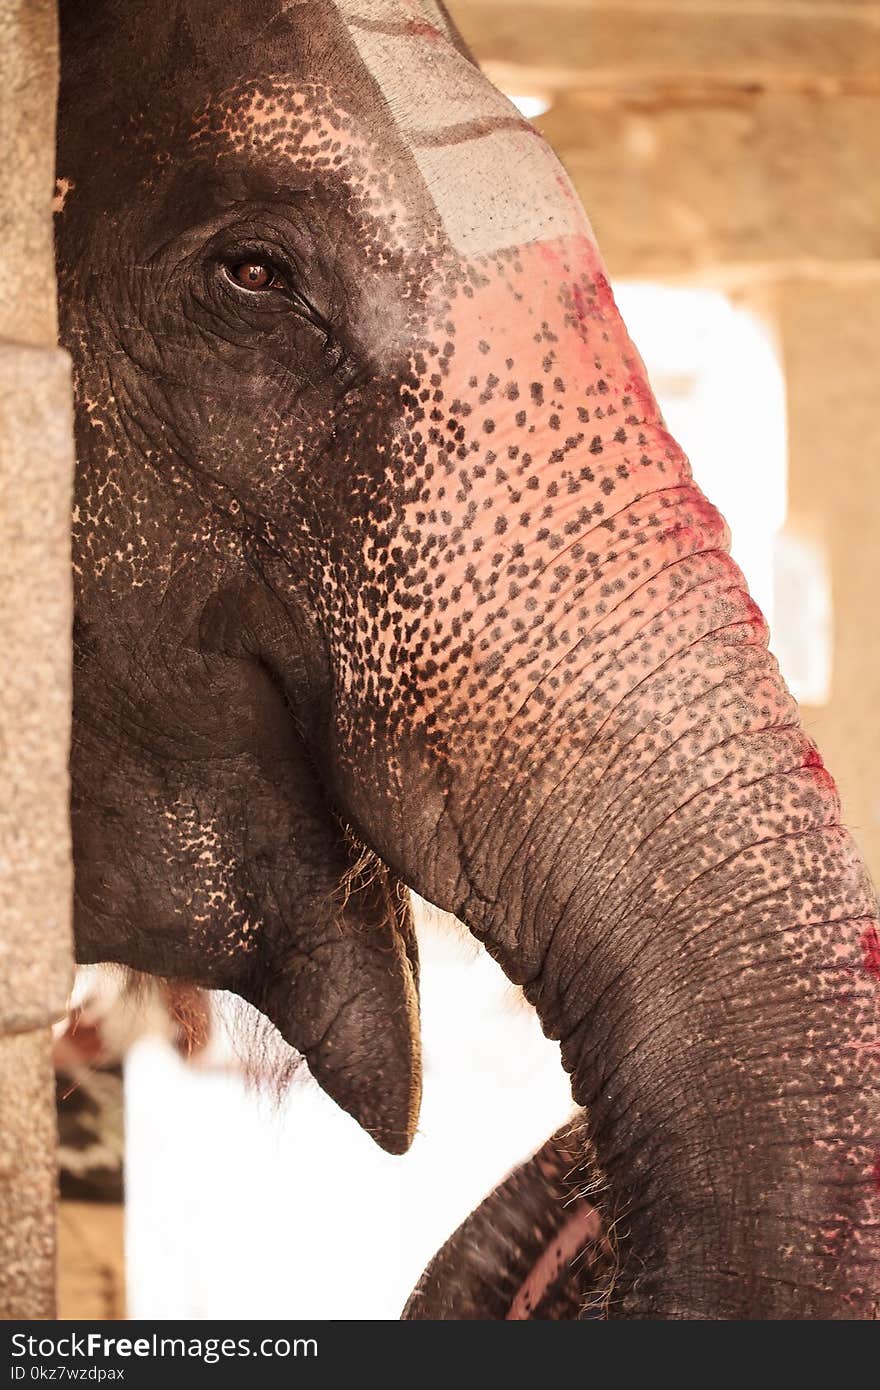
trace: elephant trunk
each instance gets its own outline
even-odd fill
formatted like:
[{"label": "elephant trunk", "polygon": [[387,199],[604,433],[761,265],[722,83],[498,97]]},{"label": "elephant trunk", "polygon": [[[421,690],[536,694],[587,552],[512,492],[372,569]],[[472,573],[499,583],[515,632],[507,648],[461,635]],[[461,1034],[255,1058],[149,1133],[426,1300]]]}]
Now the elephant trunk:
[{"label": "elephant trunk", "polygon": [[[652,1316],[871,1316],[880,1240],[877,1001],[877,901],[841,817],[837,794],[768,650],[766,625],[728,551],[727,525],[695,485],[686,457],[669,434],[616,306],[592,232],[565,174],[548,150],[471,68],[458,73],[482,118],[414,147],[445,234],[447,260],[426,300],[424,341],[411,351],[398,383],[399,417],[367,505],[356,508],[346,538],[347,587],[334,612],[333,775],[351,819],[408,884],[467,923],[536,1006],[547,1034],[559,1039],[605,1180],[605,1229],[621,1246],[612,1313]],[[454,180],[436,150],[456,149]]]},{"label": "elephant trunk", "polygon": [[[444,786],[431,878],[416,887],[459,914],[536,1006],[547,1036],[558,1039],[604,1175],[604,1227],[620,1248],[611,1315],[665,1317],[873,1316],[880,1247],[880,1129],[878,1125],[877,900],[841,814],[837,793],[768,649],[766,626],[727,550],[727,526],[693,483],[684,458],[664,430],[610,298],[599,284],[586,340],[601,343],[591,382],[582,351],[570,368],[557,332],[552,369],[581,388],[603,433],[591,456],[577,440],[559,454],[536,423],[524,467],[516,454],[516,421],[499,409],[492,432],[495,472],[477,475],[495,530],[447,597],[454,654],[426,694],[434,775]],[[525,519],[509,534],[513,483]],[[522,428],[541,417],[535,405]]]},{"label": "elephant trunk", "polygon": [[[468,495],[496,519],[493,534],[471,563],[478,580],[449,606],[476,613],[463,648],[478,671],[432,707],[439,721],[451,717],[458,693],[472,698],[457,711],[474,749],[451,776],[445,807],[457,833],[467,890],[457,908],[536,1006],[547,1034],[558,1039],[605,1178],[605,1229],[619,1245],[619,1273],[610,1315],[661,1317],[876,1316],[880,1228],[880,1100],[876,897],[842,817],[838,795],[767,647],[768,629],[728,551],[727,525],[696,487],[684,456],[667,433],[592,246],[521,250],[522,280],[546,285],[532,344],[506,340],[520,391],[509,410],[490,401],[493,466]],[[480,767],[479,779],[464,785],[466,760]]]}]

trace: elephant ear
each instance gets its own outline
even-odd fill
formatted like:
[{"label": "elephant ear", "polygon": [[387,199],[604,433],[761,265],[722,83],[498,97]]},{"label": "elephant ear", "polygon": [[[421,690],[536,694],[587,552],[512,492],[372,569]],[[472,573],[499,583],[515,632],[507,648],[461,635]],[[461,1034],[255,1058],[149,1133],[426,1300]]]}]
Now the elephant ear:
[{"label": "elephant ear", "polygon": [[613,1276],[612,1252],[599,1212],[589,1199],[600,1184],[591,1161],[583,1115],[555,1133],[534,1156],[515,1169],[460,1226],[429,1264],[402,1313],[403,1320],[562,1320],[603,1317]]}]

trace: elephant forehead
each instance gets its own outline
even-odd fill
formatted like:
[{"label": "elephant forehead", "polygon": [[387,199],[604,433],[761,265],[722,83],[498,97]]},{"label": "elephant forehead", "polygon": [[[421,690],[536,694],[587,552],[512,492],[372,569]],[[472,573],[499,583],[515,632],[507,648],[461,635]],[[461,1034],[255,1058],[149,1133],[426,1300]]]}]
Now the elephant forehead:
[{"label": "elephant forehead", "polygon": [[445,17],[431,0],[334,0],[368,71],[381,92],[402,140],[412,156],[451,243],[462,257],[475,259],[538,241],[589,232],[589,226],[562,166],[539,134],[451,41]]},{"label": "elephant forehead", "polygon": [[425,198],[414,197],[411,178],[408,182],[389,142],[383,148],[362,129],[364,123],[350,112],[350,95],[323,83],[278,77],[248,81],[229,89],[208,104],[197,116],[193,130],[194,145],[204,144],[214,150],[220,140],[236,155],[279,167],[278,171],[344,181],[364,217],[383,225],[385,241],[407,251],[413,244],[412,219],[417,216],[422,233],[429,204]]}]

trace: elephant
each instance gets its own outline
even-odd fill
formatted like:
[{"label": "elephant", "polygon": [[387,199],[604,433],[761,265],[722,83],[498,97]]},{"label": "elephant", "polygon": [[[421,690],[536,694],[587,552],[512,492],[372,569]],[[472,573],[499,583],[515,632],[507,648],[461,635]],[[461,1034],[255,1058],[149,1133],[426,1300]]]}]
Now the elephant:
[{"label": "elephant", "polygon": [[876,1318],[880,1293],[879,908],[829,775],[768,648],[768,629],[729,553],[729,533],[667,428],[621,318],[586,214],[550,146],[482,74],[439,0],[60,0],[57,239],[61,340],[74,361],[75,400],[73,826],[77,955],[240,994],[262,1010],[327,1090],[389,1152],[404,1152],[415,1134],[420,1090],[416,957],[407,889],[458,917],[522,990],[559,1050],[581,1117],[494,1193],[433,1261],[406,1317]]}]

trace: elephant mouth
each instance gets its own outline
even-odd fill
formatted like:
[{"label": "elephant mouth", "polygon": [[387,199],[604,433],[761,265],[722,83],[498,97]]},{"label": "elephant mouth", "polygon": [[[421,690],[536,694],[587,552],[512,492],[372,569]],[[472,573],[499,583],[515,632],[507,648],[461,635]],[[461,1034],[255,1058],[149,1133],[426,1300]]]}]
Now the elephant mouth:
[{"label": "elephant mouth", "polygon": [[71,762],[77,956],[81,963],[111,960],[136,971],[236,993],[266,1016],[288,1046],[305,1059],[317,1083],[388,1152],[403,1153],[415,1137],[421,1094],[417,949],[409,899],[393,874],[352,837],[327,793],[302,731],[304,663],[301,634],[285,608],[262,586],[241,584],[218,592],[194,615],[183,606],[175,640],[174,689],[157,679],[145,694],[121,683],[111,693],[118,726],[113,759],[108,758],[102,723],[110,699],[101,661],[84,649],[77,673]]},{"label": "elephant mouth", "polygon": [[322,688],[321,667],[302,610],[280,600],[271,585],[245,580],[220,589],[202,608],[189,640],[201,659],[210,659],[227,685],[219,706],[248,710],[253,732],[249,747],[251,783],[236,791],[246,835],[237,846],[246,894],[266,932],[245,979],[232,986],[269,1018],[284,1040],[305,1058],[315,1081],[387,1151],[402,1154],[412,1143],[420,1106],[421,1078],[417,950],[409,900],[400,882],[347,831],[329,800],[302,732],[312,721]]},{"label": "elephant mouth", "polygon": [[252,1000],[276,1027],[285,1041],[305,1057],[313,1078],[387,1153],[402,1154],[411,1146],[418,1120],[422,1086],[417,950],[410,905],[405,892],[378,861],[363,855],[326,904],[312,941],[293,943],[273,969],[257,983]]},{"label": "elephant mouth", "polygon": [[590,1150],[583,1113],[552,1136],[533,1157],[515,1169],[460,1226],[432,1260],[410,1298],[402,1316],[407,1320],[547,1320],[600,1319],[606,1317],[616,1269],[613,1242],[592,1199],[600,1184],[588,1155]]}]

